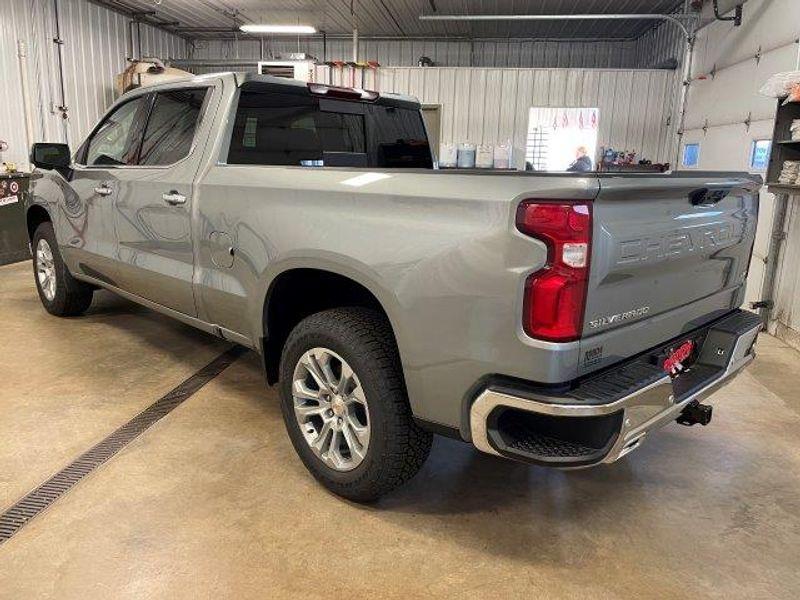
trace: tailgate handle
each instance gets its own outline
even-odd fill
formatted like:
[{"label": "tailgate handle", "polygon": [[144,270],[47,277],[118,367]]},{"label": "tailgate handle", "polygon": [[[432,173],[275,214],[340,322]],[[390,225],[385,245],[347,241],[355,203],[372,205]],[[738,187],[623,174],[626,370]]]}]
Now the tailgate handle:
[{"label": "tailgate handle", "polygon": [[720,189],[712,190],[706,187],[705,187],[692,190],[688,195],[691,204],[695,206],[713,206],[723,199],[730,193],[730,189]]}]

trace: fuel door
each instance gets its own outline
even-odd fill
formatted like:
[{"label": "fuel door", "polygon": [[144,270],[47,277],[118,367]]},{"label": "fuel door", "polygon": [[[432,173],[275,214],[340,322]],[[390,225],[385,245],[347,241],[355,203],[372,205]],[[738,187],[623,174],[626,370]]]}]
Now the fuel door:
[{"label": "fuel door", "polygon": [[214,265],[220,268],[232,268],[235,257],[235,250],[232,238],[227,233],[215,231],[210,234],[209,239],[211,246],[211,259]]}]

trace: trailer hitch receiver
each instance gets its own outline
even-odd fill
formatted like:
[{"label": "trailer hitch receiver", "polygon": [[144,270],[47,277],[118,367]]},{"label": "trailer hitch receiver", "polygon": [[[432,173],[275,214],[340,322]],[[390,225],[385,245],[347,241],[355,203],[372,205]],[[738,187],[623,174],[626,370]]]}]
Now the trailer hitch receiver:
[{"label": "trailer hitch receiver", "polygon": [[680,425],[691,426],[698,424],[705,426],[711,422],[713,410],[713,406],[703,404],[695,400],[686,405],[686,406],[676,420]]}]

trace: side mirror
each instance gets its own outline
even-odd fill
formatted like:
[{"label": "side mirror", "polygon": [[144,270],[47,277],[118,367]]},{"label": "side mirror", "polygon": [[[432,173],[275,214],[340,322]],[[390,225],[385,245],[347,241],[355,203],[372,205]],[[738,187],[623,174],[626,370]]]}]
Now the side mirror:
[{"label": "side mirror", "polygon": [[46,143],[35,143],[32,147],[30,161],[38,168],[50,170],[59,170],[68,169],[71,164],[71,153],[68,145],[59,143]]}]

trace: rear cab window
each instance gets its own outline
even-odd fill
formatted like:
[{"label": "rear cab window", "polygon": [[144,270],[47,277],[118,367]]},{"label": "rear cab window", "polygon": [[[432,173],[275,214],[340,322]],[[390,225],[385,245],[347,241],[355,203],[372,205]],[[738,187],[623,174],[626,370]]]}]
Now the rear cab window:
[{"label": "rear cab window", "polygon": [[315,167],[334,166],[377,168],[433,168],[431,153],[419,108],[407,103],[386,101],[366,102],[318,97],[305,88],[292,88],[254,82],[242,86],[233,126],[227,164],[240,164]]}]

